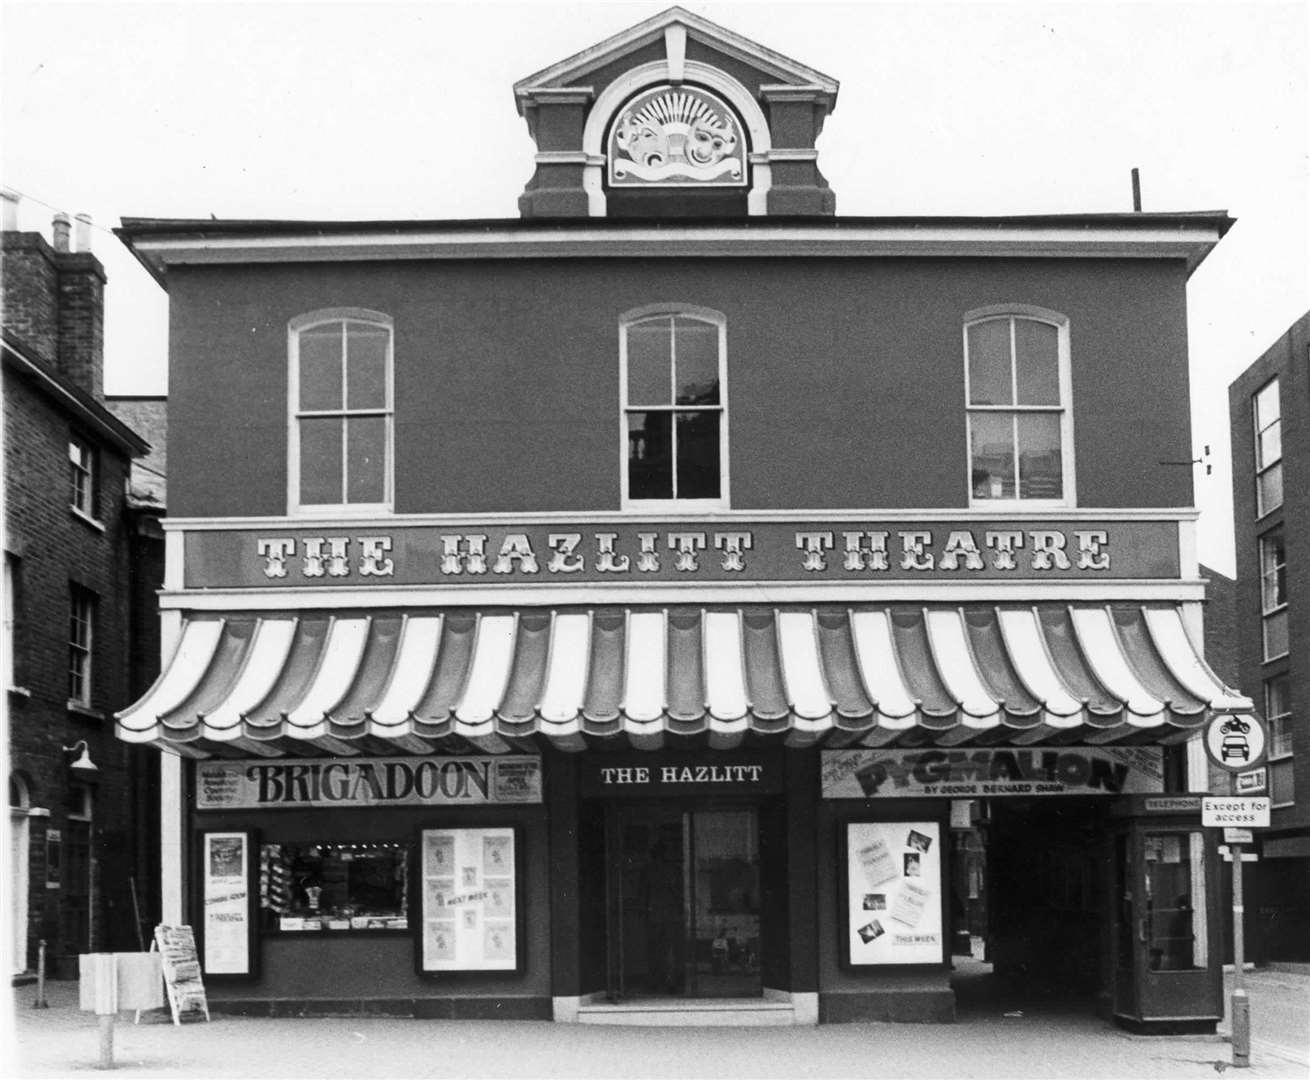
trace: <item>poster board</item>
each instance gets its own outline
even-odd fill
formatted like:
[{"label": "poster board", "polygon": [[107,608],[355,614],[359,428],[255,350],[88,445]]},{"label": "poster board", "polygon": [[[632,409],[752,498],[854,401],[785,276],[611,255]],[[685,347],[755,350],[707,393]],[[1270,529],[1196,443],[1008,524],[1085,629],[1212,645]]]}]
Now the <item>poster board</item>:
[{"label": "poster board", "polygon": [[420,836],[419,911],[419,971],[425,973],[464,971],[520,971],[518,839],[515,827],[489,828],[423,829]]},{"label": "poster board", "polygon": [[251,938],[253,923],[251,908],[252,837],[244,832],[208,832],[203,834],[201,849],[201,940],[203,969],[207,976],[251,976]]},{"label": "poster board", "polygon": [[841,957],[843,964],[851,967],[913,964],[943,964],[946,944],[943,923],[943,853],[940,821],[846,822],[844,840],[846,898]]},{"label": "poster board", "polygon": [[210,1018],[193,929],[188,925],[172,926],[160,924],[155,928],[154,943],[161,955],[161,967],[174,1024],[180,1024],[182,1015],[202,1013],[206,1022]]}]

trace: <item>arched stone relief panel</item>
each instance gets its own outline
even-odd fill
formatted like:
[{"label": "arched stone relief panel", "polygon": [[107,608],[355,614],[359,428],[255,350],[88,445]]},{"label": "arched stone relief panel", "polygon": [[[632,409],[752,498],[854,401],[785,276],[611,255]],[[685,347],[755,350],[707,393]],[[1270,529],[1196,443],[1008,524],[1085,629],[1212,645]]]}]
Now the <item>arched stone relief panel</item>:
[{"label": "arched stone relief panel", "polygon": [[590,217],[606,216],[604,183],[608,149],[606,140],[619,113],[632,103],[640,108],[648,99],[645,93],[666,87],[674,93],[702,91],[699,100],[713,103],[716,94],[732,108],[723,110],[741,122],[747,144],[740,148],[745,183],[749,183],[748,208],[752,215],[765,214],[767,192],[771,184],[771,171],[765,155],[772,148],[768,123],[758,103],[742,84],[717,69],[696,61],[683,61],[681,75],[687,86],[680,85],[667,59],[638,66],[610,84],[600,93],[588,115],[583,134],[583,150],[587,161],[584,171],[584,188],[587,194]]}]

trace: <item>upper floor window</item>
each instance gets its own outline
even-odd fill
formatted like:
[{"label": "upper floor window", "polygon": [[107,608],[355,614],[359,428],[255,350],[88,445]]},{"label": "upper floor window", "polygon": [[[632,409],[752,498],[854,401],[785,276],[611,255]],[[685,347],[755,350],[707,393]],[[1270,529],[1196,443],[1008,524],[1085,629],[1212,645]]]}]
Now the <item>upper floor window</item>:
[{"label": "upper floor window", "polygon": [[69,702],[79,705],[91,706],[93,644],[96,602],[95,593],[75,584],[70,587],[70,615],[68,641]]},{"label": "upper floor window", "polygon": [[687,503],[700,507],[728,505],[726,378],[726,322],[719,313],[694,308],[663,308],[632,312],[621,322],[621,385],[626,462],[623,477],[623,505]]},{"label": "upper floor window", "polygon": [[1068,334],[1067,319],[1055,313],[1014,307],[976,311],[966,315],[964,325],[971,503],[1002,501],[1069,505],[1074,502]]},{"label": "upper floor window", "polygon": [[1264,652],[1264,659],[1269,660],[1288,653],[1288,630],[1286,556],[1283,530],[1279,528],[1261,537],[1259,542]]},{"label": "upper floor window", "polygon": [[19,665],[17,661],[20,603],[18,592],[20,585],[20,563],[18,557],[9,552],[4,552],[3,575],[3,626],[0,632],[0,686],[0,692],[17,687],[19,683]]},{"label": "upper floor window", "polygon": [[389,511],[392,499],[393,323],[386,315],[354,309],[338,309],[300,317],[290,323],[290,404],[289,462],[290,508],[294,511]]},{"label": "upper floor window", "polygon": [[69,440],[69,463],[71,487],[70,499],[72,508],[86,517],[95,519],[95,454],[93,446],[80,436],[73,434]]},{"label": "upper floor window", "polygon": [[1265,714],[1269,728],[1269,743],[1268,752],[1270,775],[1270,789],[1274,805],[1289,805],[1294,801],[1292,712],[1290,696],[1290,680],[1288,675],[1282,674],[1265,681]]},{"label": "upper floor window", "polygon": [[1253,413],[1257,491],[1257,516],[1262,516],[1283,504],[1283,490],[1281,436],[1281,413],[1279,393],[1279,381],[1276,377],[1256,393],[1253,399]]}]

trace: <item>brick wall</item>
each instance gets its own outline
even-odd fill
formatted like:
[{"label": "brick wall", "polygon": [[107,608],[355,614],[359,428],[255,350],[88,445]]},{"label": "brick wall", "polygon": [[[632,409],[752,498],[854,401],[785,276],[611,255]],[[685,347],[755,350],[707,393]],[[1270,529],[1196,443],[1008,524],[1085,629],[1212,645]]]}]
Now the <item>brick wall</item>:
[{"label": "brick wall", "polygon": [[[36,389],[7,369],[4,374],[5,446],[8,553],[17,557],[16,622],[13,642],[15,682],[22,690],[9,693],[10,768],[24,779],[33,806],[48,809],[49,818],[30,817],[29,958],[38,938],[45,938],[59,973],[71,973],[66,959],[89,948],[137,948],[129,897],[135,847],[133,795],[154,764],[151,753],[127,746],[114,736],[112,713],[130,703],[132,690],[129,675],[131,571],[124,497],[129,461],[124,452],[96,439]],[[99,773],[93,786],[92,879],[95,883],[90,942],[66,940],[61,923],[68,882],[48,889],[45,878],[45,842],[48,829],[58,829],[67,842],[69,814],[78,810],[64,748],[84,739]],[[91,590],[97,599],[94,625],[90,709],[70,707],[68,681],[70,584]],[[72,512],[66,447],[73,430],[97,447],[96,525]],[[153,891],[154,882],[139,882],[142,891]]]},{"label": "brick wall", "polygon": [[0,315],[4,330],[19,339],[38,359],[55,368],[80,387],[98,398],[103,396],[104,299],[105,273],[100,261],[90,252],[55,251],[39,233],[5,232],[0,247],[0,278],[5,283]]}]

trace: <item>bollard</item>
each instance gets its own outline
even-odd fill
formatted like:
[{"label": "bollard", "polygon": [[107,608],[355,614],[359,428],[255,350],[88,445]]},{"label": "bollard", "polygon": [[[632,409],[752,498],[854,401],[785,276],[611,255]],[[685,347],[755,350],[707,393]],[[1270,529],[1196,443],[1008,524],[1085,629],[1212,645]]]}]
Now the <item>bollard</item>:
[{"label": "bollard", "polygon": [[99,1027],[99,1059],[95,1068],[101,1070],[109,1070],[115,1068],[113,1056],[114,1028],[116,1017],[114,1013],[100,1015],[98,1019]]},{"label": "bollard", "polygon": [[79,1006],[84,1011],[92,1011],[97,1014],[99,1031],[99,1058],[96,1068],[103,1070],[114,1068],[113,1055],[113,1043],[114,1025],[119,1005],[115,957],[112,953],[83,954],[79,958],[80,979],[79,984]]},{"label": "bollard", "polygon": [[36,997],[33,1004],[33,1008],[48,1008],[48,1002],[46,998],[45,981],[46,939],[40,939],[38,945],[37,986]]},{"label": "bollard", "polygon": [[1250,1067],[1250,1018],[1249,997],[1245,988],[1233,991],[1230,1005],[1231,1011],[1232,1063],[1234,1067],[1241,1068]]}]

